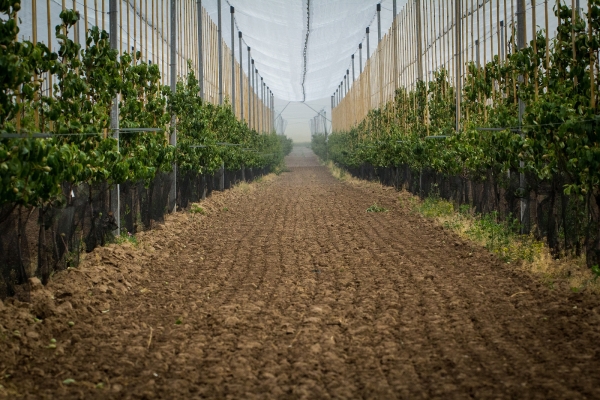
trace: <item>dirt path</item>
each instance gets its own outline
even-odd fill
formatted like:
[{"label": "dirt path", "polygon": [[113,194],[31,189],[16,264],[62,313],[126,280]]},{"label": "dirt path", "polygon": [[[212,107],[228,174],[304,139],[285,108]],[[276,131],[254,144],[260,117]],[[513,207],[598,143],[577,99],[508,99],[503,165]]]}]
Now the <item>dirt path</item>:
[{"label": "dirt path", "polygon": [[[162,229],[142,236],[139,250],[114,246],[92,252],[87,266],[59,274],[47,288],[35,290],[33,306],[13,301],[0,304],[0,396],[32,398],[248,398],[539,398],[600,398],[600,310],[597,299],[580,294],[554,293],[527,275],[508,268],[483,250],[462,242],[449,233],[399,207],[396,192],[371,185],[356,187],[334,180],[308,149],[297,148],[287,161],[292,171],[253,188],[218,195],[206,205],[208,216],[177,214]],[[365,209],[375,202],[391,210],[386,213],[367,213]],[[41,322],[32,322],[32,316],[43,317]]]}]

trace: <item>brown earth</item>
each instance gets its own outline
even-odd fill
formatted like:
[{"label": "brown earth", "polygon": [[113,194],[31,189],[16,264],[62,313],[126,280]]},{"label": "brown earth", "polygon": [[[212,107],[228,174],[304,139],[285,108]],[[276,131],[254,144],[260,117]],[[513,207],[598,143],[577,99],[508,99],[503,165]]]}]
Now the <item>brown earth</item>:
[{"label": "brown earth", "polygon": [[[397,192],[372,184],[352,185],[335,180],[307,149],[297,148],[287,161],[292,171],[264,182],[217,194],[202,204],[208,215],[176,213],[160,229],[140,235],[139,247],[112,245],[89,254],[83,266],[57,274],[46,288],[34,287],[32,305],[10,300],[0,304],[0,398],[163,398],[170,399],[215,398],[247,399],[258,398],[600,398],[600,310],[597,297],[547,289],[532,277],[502,263],[488,253],[400,207]],[[388,208],[387,213],[366,213],[373,202]]]}]

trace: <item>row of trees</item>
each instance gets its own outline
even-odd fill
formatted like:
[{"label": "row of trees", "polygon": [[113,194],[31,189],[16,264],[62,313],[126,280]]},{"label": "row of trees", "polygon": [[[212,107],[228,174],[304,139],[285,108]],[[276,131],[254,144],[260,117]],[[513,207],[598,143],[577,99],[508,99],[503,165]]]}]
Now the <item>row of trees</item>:
[{"label": "row of trees", "polygon": [[[354,167],[365,164],[381,167],[407,165],[415,170],[430,169],[447,176],[460,176],[473,181],[484,181],[491,178],[507,188],[510,171],[525,174],[530,180],[524,190],[528,192],[533,184],[546,184],[553,189],[551,196],[566,195],[587,211],[579,216],[587,247],[588,265],[597,265],[600,259],[600,143],[600,117],[597,110],[598,76],[598,51],[600,47],[600,0],[589,0],[589,12],[582,18],[565,4],[554,10],[560,21],[557,34],[547,47],[546,33],[541,30],[526,49],[515,50],[504,61],[496,57],[482,68],[472,63],[467,66],[461,111],[461,128],[456,131],[455,92],[445,70],[437,70],[434,81],[418,83],[415,91],[397,90],[394,100],[380,109],[371,110],[365,120],[348,132],[333,132],[325,144],[325,137],[313,136],[313,149],[323,157],[327,156],[341,166]],[[526,105],[519,124],[519,98]],[[498,130],[484,130],[480,128],[507,128]]]},{"label": "row of trees", "polygon": [[[193,73],[178,81],[175,93],[161,84],[159,66],[141,62],[139,54],[125,54],[119,58],[117,51],[111,49],[107,32],[94,27],[87,34],[85,47],[69,39],[68,32],[79,19],[75,11],[66,10],[59,14],[62,22],[55,31],[60,46],[58,52],[51,52],[45,44],[18,40],[17,19],[21,1],[10,0],[0,2],[0,145],[0,204],[30,207],[56,206],[65,200],[64,187],[105,182],[113,184],[129,181],[151,181],[161,172],[169,172],[175,162],[182,173],[193,171],[199,174],[211,174],[224,163],[230,171],[242,167],[268,167],[280,164],[284,155],[283,148],[287,142],[274,134],[262,135],[248,128],[247,124],[236,119],[229,105],[220,106],[205,102],[200,98],[199,82]],[[117,141],[110,130],[111,101],[119,94],[119,125],[122,130]],[[168,144],[173,115],[179,140],[176,147]],[[50,77],[49,90],[43,91],[42,77]],[[131,128],[155,129],[153,131],[137,131]],[[223,141],[238,146],[222,146]]]}]

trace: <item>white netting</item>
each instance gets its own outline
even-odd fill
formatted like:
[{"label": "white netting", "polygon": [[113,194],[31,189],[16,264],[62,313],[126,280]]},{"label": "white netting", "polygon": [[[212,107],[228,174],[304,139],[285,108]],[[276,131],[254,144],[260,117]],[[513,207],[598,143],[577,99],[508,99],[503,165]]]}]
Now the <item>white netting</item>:
[{"label": "white netting", "polygon": [[[242,69],[247,72],[247,46],[251,46],[256,68],[276,97],[288,101],[306,101],[327,98],[334,93],[348,69],[352,72],[350,55],[355,54],[356,78],[359,74],[358,45],[363,42],[363,67],[366,59],[365,27],[371,26],[370,49],[372,54],[377,46],[376,0],[221,0],[223,41],[231,48],[231,23],[230,6],[235,6],[235,58],[239,59],[237,31],[243,31]],[[146,58],[158,63],[167,70],[168,62],[168,0],[118,0],[122,14],[119,19],[122,51],[132,47],[144,50]],[[442,39],[431,36],[431,27],[422,30],[425,62],[439,67],[450,60],[439,59],[437,45],[432,50],[432,44],[450,40],[452,36],[453,18],[440,15],[440,5],[452,3],[440,0],[422,0],[424,15],[435,16],[432,22],[446,33]],[[473,13],[473,4],[487,4],[487,15],[481,17],[481,28],[474,34],[474,39],[498,40],[492,32],[498,32],[496,15],[500,9],[500,19],[507,19],[505,26],[512,20],[515,0],[463,0],[466,13]],[[76,7],[83,15],[86,9],[89,26],[97,24],[108,30],[108,18],[109,0],[65,0],[66,8]],[[52,37],[62,5],[61,0],[37,0],[37,14],[38,40],[48,43],[47,2],[51,9]],[[32,0],[24,0],[21,13],[20,38],[31,39]],[[392,0],[382,0],[381,24],[382,36],[387,33],[392,23]],[[217,0],[201,0],[212,21],[217,22]],[[465,62],[472,54],[471,25],[465,26]],[[156,45],[149,45],[147,28],[155,20]],[[195,13],[196,0],[177,0],[186,6],[184,14]],[[543,1],[538,0],[537,19],[539,27],[544,27]],[[416,41],[413,27],[409,27],[400,41]],[[492,48],[489,44],[486,49],[481,48],[482,58],[491,59]],[[397,12],[402,13],[409,0],[397,0]],[[196,46],[193,29],[189,36],[188,48]],[[556,20],[550,15],[550,32],[555,32]],[[81,39],[85,37],[83,22],[79,26]],[[527,14],[531,13],[531,0],[527,0]],[[129,24],[125,10],[129,10]],[[53,39],[54,50],[58,43]],[[141,40],[148,45],[142,48]],[[427,56],[437,58],[427,61]]]},{"label": "white netting", "polygon": [[[365,35],[365,28],[373,23],[371,30],[371,52],[375,49],[377,42],[377,33],[375,16],[377,0],[231,0],[227,2],[222,0],[222,18],[224,39],[230,43],[230,5],[235,7],[235,19],[237,27],[243,34],[245,43],[252,48],[252,56],[260,73],[278,98],[290,101],[307,101],[329,97],[339,83],[339,79],[349,67],[350,55],[354,53]],[[391,0],[382,2],[382,29],[384,34],[391,24]],[[217,21],[217,0],[203,0],[203,5],[213,20]],[[307,29],[308,17],[310,17],[310,29],[307,42]],[[398,0],[398,9],[405,4],[406,0]],[[363,56],[366,60],[366,47]],[[306,46],[306,64],[304,51]]]}]

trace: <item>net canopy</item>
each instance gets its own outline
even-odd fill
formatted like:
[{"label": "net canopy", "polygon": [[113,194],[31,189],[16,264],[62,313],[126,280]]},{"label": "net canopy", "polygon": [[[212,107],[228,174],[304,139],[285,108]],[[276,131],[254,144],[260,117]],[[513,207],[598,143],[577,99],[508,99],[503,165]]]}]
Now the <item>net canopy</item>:
[{"label": "net canopy", "polygon": [[[370,36],[371,52],[377,47],[377,32],[376,5],[380,3],[391,10],[392,1],[368,0],[231,0],[221,2],[223,37],[227,44],[231,41],[231,21],[230,6],[235,7],[236,38],[237,30],[242,31],[245,45],[251,47],[251,55],[260,74],[278,99],[290,101],[308,101],[328,97],[334,92],[350,65],[350,55],[356,52],[359,43],[363,42],[366,27],[373,25]],[[217,0],[203,0],[203,5],[213,20],[217,22],[218,10]],[[392,14],[386,10],[382,10],[382,35],[386,32],[392,21]],[[407,0],[399,0],[398,9],[405,4]],[[243,65],[246,65],[247,49],[245,48]],[[362,57],[366,59],[366,45]]]}]

